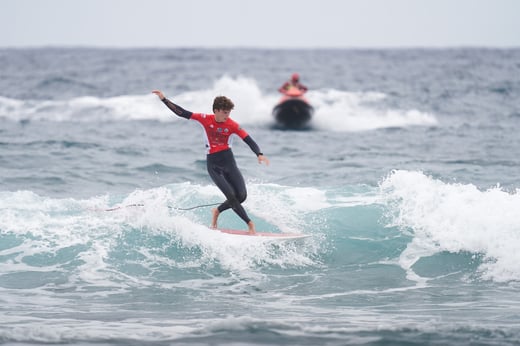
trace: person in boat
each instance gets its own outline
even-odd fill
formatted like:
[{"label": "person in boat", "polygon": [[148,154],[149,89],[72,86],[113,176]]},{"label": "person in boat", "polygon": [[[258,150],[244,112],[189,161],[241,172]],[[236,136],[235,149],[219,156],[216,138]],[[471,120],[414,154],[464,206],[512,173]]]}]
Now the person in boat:
[{"label": "person in boat", "polygon": [[290,92],[294,90],[295,88],[301,96],[302,95],[309,89],[306,86],[299,82],[300,77],[298,73],[293,73],[290,80],[285,82],[278,90],[281,93],[285,95],[294,94]]},{"label": "person in boat", "polygon": [[268,158],[264,156],[256,142],[240,125],[229,117],[234,106],[233,102],[225,96],[218,96],[214,99],[213,108],[213,114],[194,113],[186,110],[167,99],[159,89],[151,91],[173,112],[180,117],[199,122],[204,129],[205,133],[207,156],[207,169],[210,176],[213,181],[226,197],[225,201],[212,211],[212,220],[211,227],[216,229],[219,214],[230,208],[246,223],[250,234],[255,234],[255,227],[242,205],[247,196],[247,192],[243,176],[238,168],[231,149],[232,135],[237,135],[247,144],[256,155],[259,163],[269,164]]}]

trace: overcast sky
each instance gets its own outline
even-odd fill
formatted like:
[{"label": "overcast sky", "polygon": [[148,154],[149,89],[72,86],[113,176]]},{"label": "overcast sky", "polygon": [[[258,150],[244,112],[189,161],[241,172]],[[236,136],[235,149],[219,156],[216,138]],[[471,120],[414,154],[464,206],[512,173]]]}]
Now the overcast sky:
[{"label": "overcast sky", "polygon": [[437,47],[481,46],[490,47],[520,47],[520,0],[182,0],[0,0],[0,47],[59,46],[140,47],[236,47],[303,48],[328,47],[334,48]]}]

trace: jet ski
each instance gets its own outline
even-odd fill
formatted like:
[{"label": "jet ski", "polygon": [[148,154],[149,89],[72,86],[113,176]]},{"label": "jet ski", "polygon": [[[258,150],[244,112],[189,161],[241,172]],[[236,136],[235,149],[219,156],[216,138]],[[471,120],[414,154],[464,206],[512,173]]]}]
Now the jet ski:
[{"label": "jet ski", "polygon": [[314,113],[314,109],[303,95],[303,92],[295,88],[290,88],[285,94],[274,108],[273,113],[277,126],[286,129],[305,129],[309,127],[309,123]]}]

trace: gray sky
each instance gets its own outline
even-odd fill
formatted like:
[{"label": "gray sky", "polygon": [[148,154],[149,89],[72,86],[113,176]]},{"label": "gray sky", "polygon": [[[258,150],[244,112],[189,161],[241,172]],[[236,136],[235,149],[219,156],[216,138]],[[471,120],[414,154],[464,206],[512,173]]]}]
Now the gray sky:
[{"label": "gray sky", "polygon": [[293,48],[338,47],[352,48],[489,46],[494,47],[520,47],[520,0],[182,0],[0,0],[0,47],[60,46],[141,47],[246,47]]}]

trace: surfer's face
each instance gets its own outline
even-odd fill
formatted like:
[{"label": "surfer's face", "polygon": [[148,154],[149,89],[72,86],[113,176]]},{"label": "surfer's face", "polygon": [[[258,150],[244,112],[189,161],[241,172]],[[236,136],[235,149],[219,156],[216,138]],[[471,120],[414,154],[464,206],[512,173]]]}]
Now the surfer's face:
[{"label": "surfer's face", "polygon": [[215,114],[215,120],[218,122],[224,122],[229,118],[231,111],[232,110],[214,110]]}]

